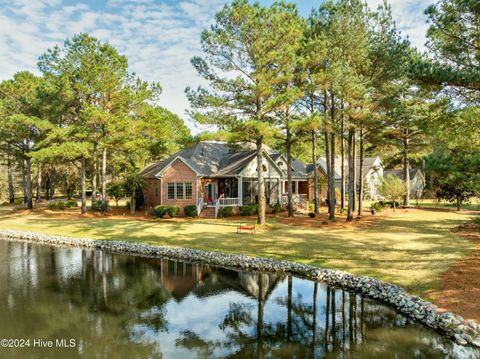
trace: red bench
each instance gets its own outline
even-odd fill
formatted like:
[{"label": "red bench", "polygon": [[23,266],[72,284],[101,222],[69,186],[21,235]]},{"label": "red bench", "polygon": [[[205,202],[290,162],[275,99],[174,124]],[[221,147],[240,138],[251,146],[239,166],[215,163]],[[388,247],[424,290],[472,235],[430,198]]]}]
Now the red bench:
[{"label": "red bench", "polygon": [[242,231],[246,231],[250,232],[250,234],[256,234],[255,225],[251,226],[247,225],[240,225],[238,226],[237,227],[237,234],[242,233]]}]

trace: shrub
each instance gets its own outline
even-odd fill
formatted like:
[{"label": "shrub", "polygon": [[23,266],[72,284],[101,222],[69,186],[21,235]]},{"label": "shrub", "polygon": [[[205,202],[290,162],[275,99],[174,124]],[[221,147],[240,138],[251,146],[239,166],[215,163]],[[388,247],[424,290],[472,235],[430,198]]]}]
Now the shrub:
[{"label": "shrub", "polygon": [[186,217],[196,217],[197,215],[197,209],[195,205],[188,205],[184,207],[184,213]]},{"label": "shrub", "polygon": [[57,209],[57,202],[55,201],[51,201],[47,203],[47,208],[51,210]]},{"label": "shrub", "polygon": [[272,213],[276,214],[281,212],[282,208],[281,204],[278,202],[277,202],[273,205],[271,205]]},{"label": "shrub", "polygon": [[9,204],[9,202],[7,201],[5,201],[1,203],[0,206],[5,207],[3,206],[8,206]]},{"label": "shrub", "polygon": [[258,213],[258,205],[254,204],[252,204],[248,205],[239,207],[239,209],[240,215],[245,216],[250,216]]},{"label": "shrub", "polygon": [[155,217],[159,218],[163,218],[166,213],[167,215],[167,211],[168,207],[164,205],[159,205],[154,208],[154,213]]},{"label": "shrub", "polygon": [[328,221],[327,220],[323,220],[322,223],[323,225],[327,225],[328,223]]},{"label": "shrub", "polygon": [[317,215],[313,212],[311,212],[308,214],[310,218],[315,218],[316,216]]},{"label": "shrub", "polygon": [[23,198],[15,198],[14,201],[14,205],[22,205],[24,203]]},{"label": "shrub", "polygon": [[52,201],[48,202],[47,207],[48,209],[55,210],[64,210],[67,206],[65,201],[61,200],[55,200],[57,201]]},{"label": "shrub", "polygon": [[218,215],[221,217],[231,217],[232,215],[232,207],[224,207],[223,209],[222,207],[218,213]]},{"label": "shrub", "polygon": [[130,201],[126,201],[125,206],[127,209],[130,209]]},{"label": "shrub", "polygon": [[77,201],[72,199],[65,201],[65,207],[70,208],[77,207],[78,205]]},{"label": "shrub", "polygon": [[388,205],[391,209],[392,208],[394,207],[394,203],[395,203],[395,207],[399,207],[399,205],[400,205],[398,201],[379,201],[378,203],[382,205],[382,207],[387,207]]},{"label": "shrub", "polygon": [[13,206],[14,211],[20,210],[24,210],[28,208],[27,207],[26,204],[22,204],[24,203],[20,204],[14,205],[14,208]]},{"label": "shrub", "polygon": [[[101,211],[102,204],[102,200],[97,200],[93,202],[91,208],[94,211]],[[108,209],[109,204],[107,200],[106,205]]]},{"label": "shrub", "polygon": [[383,210],[384,206],[383,202],[379,201],[380,202],[373,202],[371,205],[371,209],[373,209],[377,212],[381,212]]},{"label": "shrub", "polygon": [[172,218],[177,217],[180,211],[180,207],[175,205],[172,205],[167,207],[167,211],[168,215]]}]

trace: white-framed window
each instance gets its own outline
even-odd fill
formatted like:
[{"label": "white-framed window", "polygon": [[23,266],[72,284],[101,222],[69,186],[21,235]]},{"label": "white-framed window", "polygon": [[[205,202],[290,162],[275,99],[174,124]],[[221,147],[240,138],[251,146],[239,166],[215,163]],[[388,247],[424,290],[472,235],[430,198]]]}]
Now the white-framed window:
[{"label": "white-framed window", "polygon": [[184,200],[184,183],[182,182],[177,182],[176,185],[176,199]]},{"label": "white-framed window", "polygon": [[186,182],[185,184],[184,182],[185,190],[185,199],[192,199],[193,193],[193,183],[191,182]]},{"label": "white-framed window", "polygon": [[171,182],[166,186],[168,186],[167,191],[167,197],[170,201],[171,200],[175,199],[175,183]]}]

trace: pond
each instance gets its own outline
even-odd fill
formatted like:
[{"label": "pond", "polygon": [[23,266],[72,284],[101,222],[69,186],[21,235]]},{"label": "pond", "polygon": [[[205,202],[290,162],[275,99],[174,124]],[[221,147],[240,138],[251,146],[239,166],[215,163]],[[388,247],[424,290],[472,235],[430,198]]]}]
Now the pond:
[{"label": "pond", "polygon": [[[58,247],[0,240],[0,339],[22,339],[24,348],[0,348],[0,358],[267,358],[332,358],[336,357],[375,358],[480,358],[480,352],[459,346],[383,305],[340,289],[285,274],[237,271],[169,260],[120,255],[102,251]],[[51,341],[53,347],[41,347]],[[23,344],[11,341],[10,346]]]}]

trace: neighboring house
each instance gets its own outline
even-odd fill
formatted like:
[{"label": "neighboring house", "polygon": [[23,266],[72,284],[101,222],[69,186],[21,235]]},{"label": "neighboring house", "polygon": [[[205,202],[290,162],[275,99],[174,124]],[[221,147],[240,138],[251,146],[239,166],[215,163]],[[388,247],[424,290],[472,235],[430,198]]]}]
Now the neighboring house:
[{"label": "neighboring house", "polygon": [[[366,198],[377,199],[379,195],[377,190],[378,180],[382,177],[384,172],[384,165],[379,157],[368,157],[363,159],[362,174],[363,174],[364,192]],[[335,184],[337,188],[341,188],[341,157],[336,155],[334,169],[334,174]],[[326,177],[326,161],[325,157],[320,157],[317,162],[317,166]],[[344,175],[346,179],[345,183],[346,189],[348,184],[348,174],[349,168],[347,158],[345,158],[345,164]],[[358,177],[360,170],[360,159],[355,159],[356,167],[356,176]]]},{"label": "neighboring house", "polygon": [[[425,186],[425,177],[420,169],[410,169],[409,175],[410,179],[410,197],[414,199],[418,199],[422,197]],[[404,180],[404,172],[402,168],[397,170],[388,170],[384,171],[384,175],[393,175],[398,177]]]},{"label": "neighboring house", "polygon": [[[215,218],[220,207],[236,207],[257,202],[257,165],[255,149],[248,145],[233,147],[224,142],[212,141],[202,141],[191,147],[181,150],[162,162],[155,163],[145,168],[140,174],[146,179],[147,185],[144,191],[145,204],[150,207],[158,205],[177,205],[182,208],[188,205],[195,205],[199,214],[206,207],[215,207]],[[265,193],[268,205],[278,202],[285,203],[286,193],[286,157],[266,147],[263,154],[263,168],[265,179]],[[300,161],[294,160],[292,164],[294,186],[293,191],[298,204],[304,204],[311,196],[313,189],[309,182],[310,178],[307,166]]]}]

